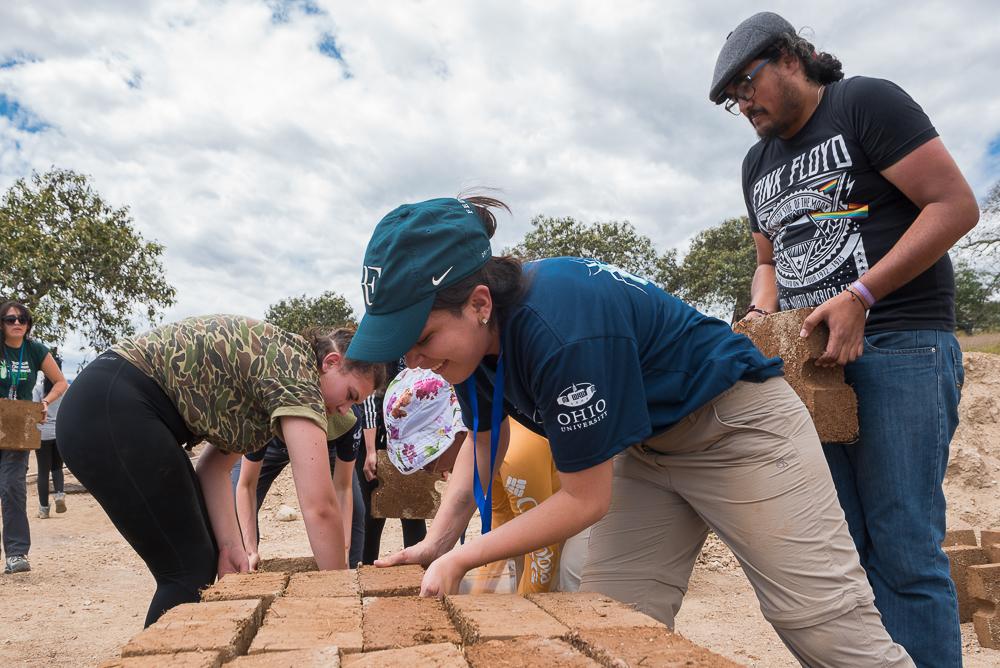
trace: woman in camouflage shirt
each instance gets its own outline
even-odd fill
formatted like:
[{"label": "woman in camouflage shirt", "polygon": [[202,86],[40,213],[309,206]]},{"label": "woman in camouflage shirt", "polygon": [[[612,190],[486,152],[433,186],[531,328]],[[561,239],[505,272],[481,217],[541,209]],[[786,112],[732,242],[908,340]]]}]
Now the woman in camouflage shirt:
[{"label": "woman in camouflage shirt", "polygon": [[[185,319],[120,342],[82,370],[63,401],[56,433],[66,464],[104,508],[115,525],[146,562],[158,584],[145,621],[147,627],[172,606],[199,600],[199,590],[226,573],[248,571],[248,562],[236,516],[228,473],[241,454],[261,449],[276,434],[287,444],[296,486],[311,547],[320,569],[346,568],[344,535],[327,459],[327,419],[331,413],[345,414],[384,381],[384,366],[347,360],[343,354],[354,332],[312,330],[299,337],[273,325],[239,316],[213,315]],[[191,446],[208,441],[194,468],[180,445]]]}]

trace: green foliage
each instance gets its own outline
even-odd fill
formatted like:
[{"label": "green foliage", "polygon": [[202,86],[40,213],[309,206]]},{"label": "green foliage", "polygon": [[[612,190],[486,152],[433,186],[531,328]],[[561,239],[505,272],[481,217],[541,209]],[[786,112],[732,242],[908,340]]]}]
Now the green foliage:
[{"label": "green foliage", "polygon": [[976,330],[1000,329],[1000,301],[993,299],[995,292],[995,276],[990,272],[976,269],[963,261],[958,261],[955,267],[955,278],[956,292],[955,297],[956,327],[971,336]]},{"label": "green foliage", "polygon": [[269,306],[265,315],[265,320],[289,332],[298,333],[311,326],[333,327],[356,326],[353,310],[345,298],[332,291],[326,291],[318,297],[313,298],[304,296],[287,298]]},{"label": "green foliage", "polygon": [[981,254],[997,256],[1000,252],[1000,180],[991,187],[987,195],[980,203],[980,220],[978,224],[959,245],[960,248],[974,251]]},{"label": "green foliage", "polygon": [[504,252],[528,260],[563,256],[593,258],[643,277],[653,277],[656,270],[657,254],[652,242],[649,238],[637,232],[630,222],[609,222],[581,223],[570,217],[558,218],[536,216],[531,222],[532,228],[520,243]]},{"label": "green foliage", "polygon": [[35,318],[34,336],[50,344],[61,343],[69,329],[77,330],[95,351],[103,350],[120,338],[135,333],[134,316],[143,311],[150,324],[158,320],[160,312],[174,303],[175,291],[165,280],[161,263],[162,245],[145,241],[134,229],[128,207],[113,208],[91,188],[86,177],[73,171],[54,168],[42,175],[34,171],[29,179],[18,179],[0,201],[0,297],[22,300],[32,311]]},{"label": "green foliage", "polygon": [[742,316],[749,304],[751,282],[757,265],[755,248],[746,217],[729,218],[718,225],[699,232],[693,240],[687,253],[679,263],[672,257],[665,255],[658,262],[657,280],[665,288],[701,310],[720,310],[733,315],[734,320]]}]

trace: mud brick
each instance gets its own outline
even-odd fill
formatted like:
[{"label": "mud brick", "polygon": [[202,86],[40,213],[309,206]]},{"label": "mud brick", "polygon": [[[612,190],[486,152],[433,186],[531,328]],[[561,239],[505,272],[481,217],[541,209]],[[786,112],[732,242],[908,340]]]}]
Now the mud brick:
[{"label": "mud brick", "polygon": [[569,644],[563,640],[539,637],[521,637],[513,639],[485,641],[465,648],[466,659],[472,668],[547,668],[554,666],[569,668],[596,668],[602,665],[577,651]]},{"label": "mud brick", "polygon": [[420,471],[405,475],[399,472],[383,450],[378,452],[377,469],[378,485],[372,493],[372,516],[379,518],[427,519],[434,517],[440,504],[441,496],[435,484],[443,480],[443,475]]},{"label": "mud brick", "polygon": [[1000,545],[1000,531],[996,530],[983,530],[981,533],[980,545],[985,548],[992,545]]},{"label": "mud brick", "polygon": [[604,665],[617,667],[658,666],[666,668],[678,668],[692,666],[707,668],[737,668],[739,664],[703,648],[672,632],[664,626],[639,628],[631,627],[581,631],[572,633],[569,641],[582,652]]},{"label": "mud brick", "polygon": [[249,649],[250,654],[317,648],[333,645],[338,646],[342,652],[359,652],[362,647],[362,611],[360,598],[292,598],[282,597],[275,600],[268,611],[263,624]]},{"label": "mud brick", "polygon": [[808,338],[802,339],[799,335],[803,321],[814,309],[806,308],[781,312],[762,318],[740,322],[734,328],[735,332],[747,335],[764,355],[769,357],[780,356],[784,361],[784,377],[809,410],[821,441],[835,443],[847,443],[855,440],[858,436],[857,401],[854,390],[845,383],[843,366],[819,367],[814,363],[823,353],[830,335],[825,325],[818,326]]},{"label": "mud brick", "polygon": [[359,597],[358,575],[356,570],[336,570],[334,571],[322,571],[293,574],[290,579],[284,595],[287,597],[306,598]]},{"label": "mud brick", "polygon": [[288,580],[288,575],[284,573],[276,573],[263,572],[259,573],[234,573],[226,575],[215,584],[201,592],[201,601],[218,601],[261,598],[269,604],[284,591]]},{"label": "mud brick", "polygon": [[957,530],[948,530],[942,543],[942,547],[947,547],[963,545],[966,546],[974,546],[978,545],[974,529],[959,529]]},{"label": "mud brick", "polygon": [[568,627],[525,598],[515,594],[485,595],[453,595],[446,597],[445,603],[465,642],[470,644],[482,641],[507,639],[524,636],[539,636],[549,638],[560,637],[569,631]]},{"label": "mud brick", "polygon": [[973,615],[973,624],[981,646],[1000,650],[1000,564],[972,565],[968,570],[968,587],[969,595],[974,598],[977,608]]},{"label": "mud brick", "polygon": [[983,530],[981,533],[981,539],[980,544],[987,552],[989,563],[995,563],[1000,562],[1000,531],[990,530]]},{"label": "mud brick", "polygon": [[361,591],[361,595],[365,597],[380,596],[413,596],[419,594],[424,571],[419,565],[407,565],[383,568],[367,565],[363,565],[358,568],[358,573]]},{"label": "mud brick", "polygon": [[338,668],[340,664],[339,648],[335,646],[328,646],[313,649],[282,652],[270,652],[238,657],[233,662],[226,664],[227,667],[240,668]]},{"label": "mud brick", "polygon": [[122,652],[122,656],[153,655],[200,650],[220,652],[224,661],[245,653],[260,624],[266,604],[261,598],[247,600],[217,601],[194,604],[183,604],[168,611],[157,622],[140,633],[127,643]]},{"label": "mud brick", "polygon": [[627,628],[638,627],[663,627],[659,622],[629,606],[602,595],[592,592],[556,593],[530,594],[528,598],[559,621],[575,630],[586,630],[623,627]]},{"label": "mud brick", "polygon": [[460,643],[461,639],[439,599],[413,596],[396,596],[380,598],[366,598],[363,603],[363,652],[426,644],[449,643]]},{"label": "mud brick", "polygon": [[468,668],[468,664],[461,651],[456,645],[448,643],[421,645],[399,649],[394,649],[346,655],[342,656],[341,664],[342,668],[386,668],[391,667],[418,668]]},{"label": "mud brick", "polygon": [[30,401],[5,399],[0,402],[0,449],[9,450],[31,450],[40,448],[40,432],[37,426],[42,419],[42,404]]},{"label": "mud brick", "polygon": [[314,558],[315,557],[309,556],[303,557],[282,557],[262,560],[258,567],[258,572],[279,572],[290,574],[314,571],[319,570]]},{"label": "mud brick", "polygon": [[167,654],[123,657],[111,660],[100,664],[98,668],[219,668],[222,664],[222,654],[217,651],[192,651]]},{"label": "mud brick", "polygon": [[943,548],[950,561],[950,574],[956,588],[958,601],[960,622],[965,623],[971,621],[977,604],[970,595],[968,589],[968,575],[970,566],[979,565],[989,563],[989,559],[986,549],[973,545],[956,545]]}]

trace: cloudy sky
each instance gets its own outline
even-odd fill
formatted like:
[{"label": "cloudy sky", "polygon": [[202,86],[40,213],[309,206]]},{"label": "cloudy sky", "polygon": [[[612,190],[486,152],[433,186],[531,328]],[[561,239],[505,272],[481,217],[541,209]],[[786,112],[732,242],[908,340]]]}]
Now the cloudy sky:
[{"label": "cloudy sky", "polygon": [[337,290],[360,310],[360,265],[368,235],[381,216],[399,204],[483,186],[499,187],[514,217],[502,220],[494,248],[518,241],[534,215],[573,216],[583,220],[629,219],[661,249],[681,245],[697,231],[744,212],[739,181],[740,161],[756,137],[745,119],[731,117],[706,99],[716,55],[728,31],[755,10],[777,10],[844,62],[845,72],[893,79],[923,105],[980,198],[1000,176],[1000,11],[994,2],[872,2],[742,4],[735,14],[732,2],[590,1],[490,1],[336,2],[332,0],[39,0],[0,3],[0,186],[52,165],[84,172],[108,201],[129,206],[142,236],[165,244],[165,269],[179,299],[166,318],[221,311],[261,316],[268,304],[290,295]]}]

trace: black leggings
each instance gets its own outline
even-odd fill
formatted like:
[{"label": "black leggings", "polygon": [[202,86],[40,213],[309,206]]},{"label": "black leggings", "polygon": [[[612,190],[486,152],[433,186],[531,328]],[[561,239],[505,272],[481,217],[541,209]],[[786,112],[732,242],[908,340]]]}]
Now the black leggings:
[{"label": "black leggings", "polygon": [[35,451],[37,463],[37,489],[40,506],[47,507],[49,503],[49,488],[50,472],[53,489],[56,494],[64,493],[64,477],[62,469],[63,463],[56,439],[43,439],[39,449]]},{"label": "black leggings", "polygon": [[146,627],[156,621],[165,611],[181,603],[199,601],[199,591],[213,582],[217,572],[218,553],[199,482],[188,455],[181,446],[193,437],[173,404],[154,381],[115,353],[103,353],[77,376],[62,402],[57,423],[57,440],[68,467],[100,504],[121,534],[142,558],[158,584],[145,620]]},{"label": "black leggings", "polygon": [[[360,452],[357,458],[356,465],[356,476],[359,481],[364,499],[365,514],[364,531],[364,546],[361,563],[370,565],[379,557],[381,536],[385,525],[385,518],[376,518],[371,515],[371,496],[378,483],[377,479],[370,481],[366,479],[363,471],[364,461],[364,452]],[[404,547],[409,547],[418,543],[426,537],[426,524],[424,519],[401,519]]]}]

